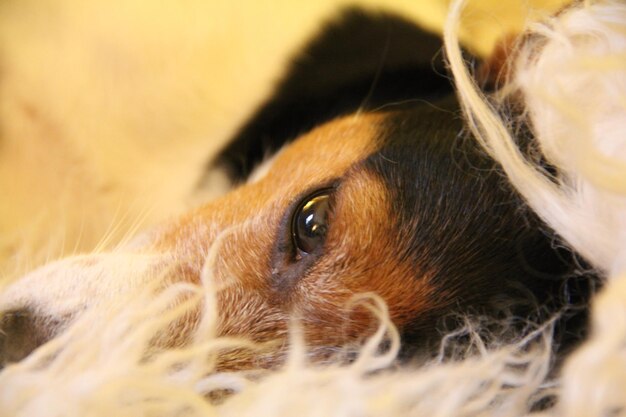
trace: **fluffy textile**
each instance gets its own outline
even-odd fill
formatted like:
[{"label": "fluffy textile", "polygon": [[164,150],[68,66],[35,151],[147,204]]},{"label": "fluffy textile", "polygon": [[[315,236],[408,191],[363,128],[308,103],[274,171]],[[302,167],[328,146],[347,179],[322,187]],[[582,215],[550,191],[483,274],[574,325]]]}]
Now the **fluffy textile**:
[{"label": "fluffy textile", "polygon": [[[457,27],[463,2],[454,3],[446,28],[446,49],[469,126],[484,146],[500,162],[509,178],[537,213],[606,276],[606,286],[594,300],[592,337],[567,359],[561,373],[551,375],[551,326],[529,330],[524,338],[508,346],[491,343],[469,323],[464,331],[445,338],[440,357],[426,365],[397,368],[394,362],[398,347],[398,335],[386,318],[385,307],[372,295],[359,299],[381,318],[379,332],[360,349],[355,361],[312,365],[307,362],[307,349],[300,341],[297,323],[293,324],[291,349],[285,366],[272,372],[213,373],[214,355],[234,348],[261,349],[243,340],[212,338],[214,312],[210,274],[213,259],[209,255],[202,287],[177,283],[154,297],[149,289],[124,296],[102,317],[85,314],[66,333],[42,347],[25,360],[0,372],[0,416],[280,416],[516,416],[529,414],[563,416],[626,415],[626,275],[623,252],[626,247],[626,180],[626,5],[619,0],[582,3],[531,29],[536,35],[517,52],[509,82],[498,96],[485,98],[473,84],[458,48]],[[155,333],[201,302],[205,319],[193,344],[183,349],[145,352]],[[504,95],[521,97],[527,109],[521,114],[529,119],[546,160],[559,169],[559,177],[550,177],[520,153],[511,130],[520,116],[511,117]],[[458,355],[443,355],[443,351],[458,350]],[[547,409],[536,405],[556,403]]]}]

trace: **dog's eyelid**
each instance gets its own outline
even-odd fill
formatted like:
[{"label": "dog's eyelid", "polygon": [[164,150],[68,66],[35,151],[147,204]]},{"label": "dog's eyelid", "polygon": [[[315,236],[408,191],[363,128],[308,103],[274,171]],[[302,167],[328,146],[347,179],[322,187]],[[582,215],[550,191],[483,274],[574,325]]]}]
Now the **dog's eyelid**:
[{"label": "dog's eyelid", "polygon": [[330,194],[335,194],[341,183],[341,179],[334,179],[322,183],[315,186],[310,186],[304,191],[298,194],[292,201],[289,207],[289,211],[292,212],[308,197],[327,192]]}]

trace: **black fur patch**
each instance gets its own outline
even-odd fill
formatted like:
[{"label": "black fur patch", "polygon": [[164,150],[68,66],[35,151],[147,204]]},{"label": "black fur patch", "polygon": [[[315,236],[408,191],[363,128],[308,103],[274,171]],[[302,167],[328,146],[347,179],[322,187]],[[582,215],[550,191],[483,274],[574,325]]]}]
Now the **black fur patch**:
[{"label": "black fur patch", "polygon": [[[575,265],[569,252],[555,247],[556,236],[547,229],[514,191],[494,161],[485,154],[471,136],[465,132],[455,98],[451,98],[429,105],[424,104],[390,114],[383,129],[384,145],[364,162],[364,168],[376,174],[382,180],[391,196],[391,210],[398,220],[395,226],[399,259],[415,265],[415,280],[427,277],[436,289],[434,299],[430,301],[437,309],[417,318],[402,331],[406,349],[421,345],[433,328],[433,320],[449,318],[451,313],[470,312],[492,315],[520,316],[520,323],[525,325],[528,318],[538,323],[546,318],[536,306],[544,306],[545,313],[560,310],[570,301],[562,296],[567,280],[574,276]],[[577,318],[575,327],[579,329],[582,318]],[[589,295],[578,292],[577,297]]]},{"label": "black fur patch", "polygon": [[[490,283],[484,291],[498,293],[502,291],[499,285],[511,277],[532,273],[530,265],[545,251],[547,245],[537,245],[549,239],[539,229],[539,223],[509,186],[493,161],[482,152],[471,138],[463,135],[463,124],[453,98],[432,106],[421,105],[414,110],[399,111],[386,120],[385,134],[386,142],[382,149],[367,159],[366,167],[378,174],[394,197],[392,211],[398,214],[400,219],[398,234],[406,258],[410,258],[420,269],[433,273],[436,281],[442,276],[499,276],[503,278]],[[528,246],[533,254],[533,260],[523,261],[523,249]],[[464,283],[445,282],[445,288],[465,288]]]},{"label": "black fur patch", "polygon": [[425,32],[411,22],[395,15],[383,13],[369,13],[356,9],[349,9],[333,22],[329,23],[309,45],[296,57],[272,96],[240,130],[214,161],[215,165],[224,167],[235,182],[244,181],[259,162],[291,140],[319,125],[341,115],[352,113],[359,109],[370,110],[386,105],[411,100],[432,100],[451,92],[451,85],[446,77],[440,52],[442,40]]}]

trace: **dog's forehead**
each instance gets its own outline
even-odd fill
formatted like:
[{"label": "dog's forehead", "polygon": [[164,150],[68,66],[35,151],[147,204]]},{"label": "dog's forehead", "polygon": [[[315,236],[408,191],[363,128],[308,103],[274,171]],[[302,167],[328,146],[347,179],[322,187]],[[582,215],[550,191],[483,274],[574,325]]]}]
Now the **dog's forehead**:
[{"label": "dog's forehead", "polygon": [[[331,121],[304,135],[279,151],[263,169],[264,173],[253,177],[253,183],[266,176],[269,181],[292,182],[308,186],[343,176],[349,169],[365,169],[383,178],[388,177],[392,171],[398,171],[395,175],[407,175],[406,169],[410,171],[430,159],[434,163],[433,158],[446,159],[454,158],[456,140],[462,130],[460,118],[456,112],[456,101],[451,98],[436,104],[429,103],[399,110],[367,113],[357,113]],[[372,164],[374,160],[386,161],[386,164]],[[394,184],[387,184],[388,188]]]},{"label": "dog's forehead", "polygon": [[323,184],[329,180],[341,177],[349,169],[377,151],[384,141],[383,128],[388,114],[355,114],[329,122],[304,135],[288,145],[275,156],[264,178],[267,182],[279,182],[289,189],[292,184],[298,188],[313,186],[317,183]]}]

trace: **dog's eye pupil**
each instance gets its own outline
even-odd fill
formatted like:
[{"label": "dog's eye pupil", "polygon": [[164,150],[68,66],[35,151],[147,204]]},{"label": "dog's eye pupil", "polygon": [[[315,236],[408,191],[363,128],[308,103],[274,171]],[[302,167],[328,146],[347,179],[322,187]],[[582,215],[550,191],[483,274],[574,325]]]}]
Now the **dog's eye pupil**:
[{"label": "dog's eye pupil", "polygon": [[295,244],[299,250],[307,254],[311,253],[323,245],[328,228],[328,221],[329,201],[330,197],[328,193],[325,193],[306,198],[296,212],[293,221],[292,229],[293,239]]}]

